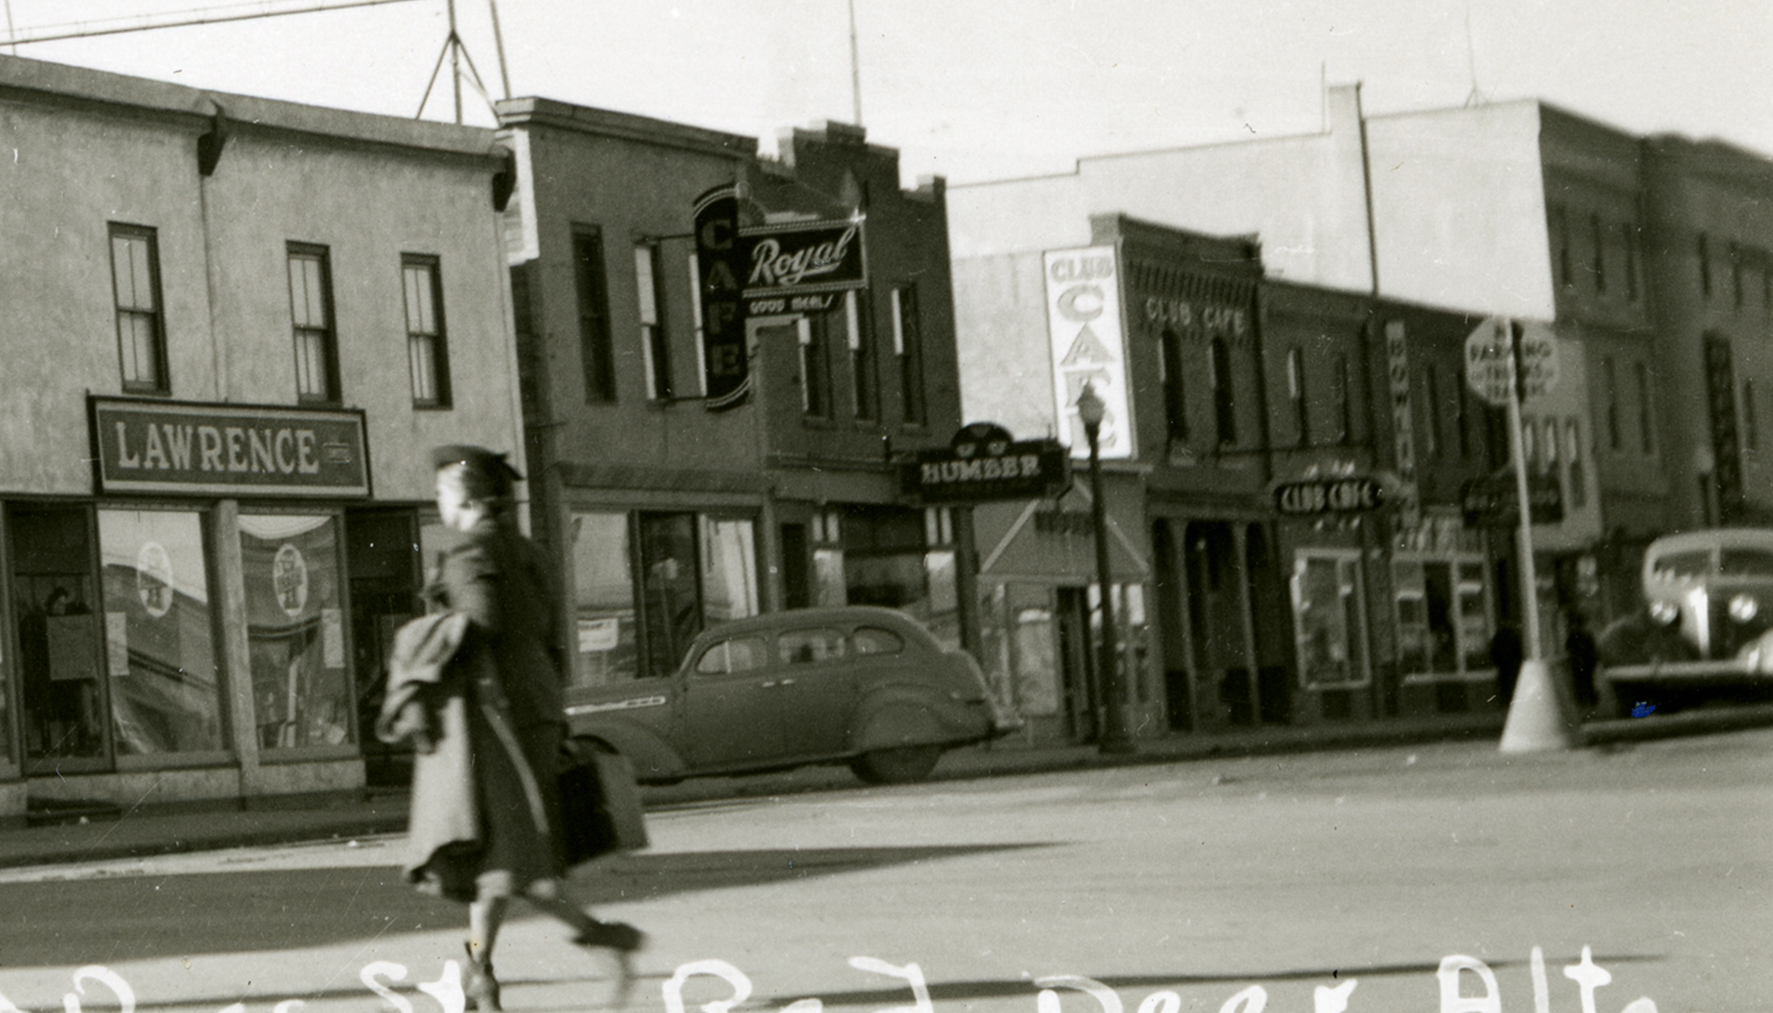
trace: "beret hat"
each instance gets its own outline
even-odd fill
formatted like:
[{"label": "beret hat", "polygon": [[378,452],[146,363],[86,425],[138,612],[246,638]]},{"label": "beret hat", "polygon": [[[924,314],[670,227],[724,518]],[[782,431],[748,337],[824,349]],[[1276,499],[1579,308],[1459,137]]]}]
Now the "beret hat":
[{"label": "beret hat", "polygon": [[433,468],[440,469],[456,464],[463,464],[489,477],[502,478],[510,480],[522,480],[523,476],[509,464],[504,454],[479,446],[463,444],[450,444],[434,448],[432,452]]}]

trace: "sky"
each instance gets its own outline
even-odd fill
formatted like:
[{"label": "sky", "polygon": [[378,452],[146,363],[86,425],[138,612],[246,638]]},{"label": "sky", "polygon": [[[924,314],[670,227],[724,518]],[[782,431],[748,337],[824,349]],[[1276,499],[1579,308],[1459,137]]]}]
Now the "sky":
[{"label": "sky", "polygon": [[[1764,70],[1773,46],[1773,3],[1766,0],[746,0],[455,0],[458,35],[489,96],[540,97],[661,118],[755,138],[767,154],[785,129],[860,119],[871,142],[900,150],[904,185],[938,174],[953,184],[1070,171],[1079,157],[1321,130],[1324,85],[1359,83],[1367,115],[1534,98],[1626,131],[1716,138],[1773,158],[1773,81]],[[448,38],[449,0],[401,0],[368,7],[17,45],[3,52],[205,88],[407,117],[456,118],[447,61],[431,86]],[[334,0],[0,0],[11,31],[40,33],[53,26],[110,27],[179,14],[213,16],[308,7]],[[463,88],[463,121],[491,126],[489,102],[469,84]],[[851,74],[851,9],[859,74]]]}]

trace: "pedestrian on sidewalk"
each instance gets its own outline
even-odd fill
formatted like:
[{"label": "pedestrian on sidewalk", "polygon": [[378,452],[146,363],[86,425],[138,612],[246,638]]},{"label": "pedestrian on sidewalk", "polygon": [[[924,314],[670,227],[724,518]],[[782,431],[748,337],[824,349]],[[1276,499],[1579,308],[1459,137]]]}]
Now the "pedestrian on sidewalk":
[{"label": "pedestrian on sidewalk", "polygon": [[501,1009],[492,960],[497,937],[512,898],[522,898],[573,928],[577,945],[613,953],[618,959],[618,988],[626,990],[630,957],[645,937],[629,924],[599,921],[570,895],[557,780],[566,725],[552,583],[544,556],[516,527],[511,511],[513,482],[522,478],[501,455],[480,447],[454,445],[434,450],[437,503],[443,523],[456,539],[442,554],[423,594],[434,617],[416,657],[401,658],[398,643],[378,732],[385,738],[411,738],[416,750],[409,830],[408,879],[423,889],[469,905],[467,998],[481,1011]]}]

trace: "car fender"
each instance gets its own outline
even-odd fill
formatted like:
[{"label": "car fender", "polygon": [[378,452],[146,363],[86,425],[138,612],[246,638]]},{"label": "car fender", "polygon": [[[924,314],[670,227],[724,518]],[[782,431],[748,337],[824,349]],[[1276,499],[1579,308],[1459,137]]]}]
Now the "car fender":
[{"label": "car fender", "polygon": [[943,711],[954,706],[932,691],[920,687],[888,686],[872,690],[857,708],[854,724],[853,752],[858,753],[904,746],[951,743],[965,736],[942,720]]},{"label": "car fender", "polygon": [[673,747],[654,730],[634,721],[611,715],[592,715],[570,719],[570,734],[572,738],[593,740],[622,755],[632,764],[637,782],[658,783],[681,780],[688,775],[688,765]]}]

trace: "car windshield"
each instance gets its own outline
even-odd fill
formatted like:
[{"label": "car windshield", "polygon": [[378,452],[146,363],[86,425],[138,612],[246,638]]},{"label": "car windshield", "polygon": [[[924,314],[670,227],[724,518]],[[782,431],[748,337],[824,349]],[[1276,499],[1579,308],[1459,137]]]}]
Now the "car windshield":
[{"label": "car windshield", "polygon": [[1773,549],[1751,548],[1733,548],[1723,550],[1721,557],[1721,569],[1724,576],[1737,577],[1773,577]]}]

